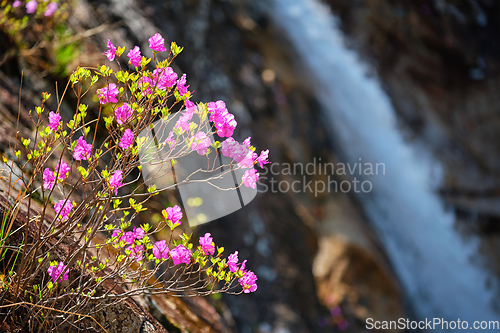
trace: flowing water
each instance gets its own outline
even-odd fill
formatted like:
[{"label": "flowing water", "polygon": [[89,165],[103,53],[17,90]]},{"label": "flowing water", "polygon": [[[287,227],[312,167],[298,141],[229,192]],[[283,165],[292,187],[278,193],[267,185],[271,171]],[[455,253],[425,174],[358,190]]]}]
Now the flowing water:
[{"label": "flowing water", "polygon": [[408,299],[417,316],[421,318],[443,318],[447,320],[468,320],[470,326],[474,320],[490,320],[499,318],[491,306],[495,291],[486,288],[488,275],[481,267],[472,262],[477,254],[477,240],[465,240],[454,228],[455,216],[447,211],[433,188],[439,184],[440,166],[421,145],[406,142],[396,124],[395,110],[376,78],[367,76],[367,68],[359,59],[356,53],[345,47],[342,32],[337,28],[336,19],[325,5],[316,0],[269,0],[267,9],[275,24],[284,31],[306,65],[331,127],[334,144],[341,148],[341,154],[348,163],[385,163],[385,175],[365,176],[374,186],[370,193],[360,193],[358,197],[368,217],[378,234],[404,288]]}]

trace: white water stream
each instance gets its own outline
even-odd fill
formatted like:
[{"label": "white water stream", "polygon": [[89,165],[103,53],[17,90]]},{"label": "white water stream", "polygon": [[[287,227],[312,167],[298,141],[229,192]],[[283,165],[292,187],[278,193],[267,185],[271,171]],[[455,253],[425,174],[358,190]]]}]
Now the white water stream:
[{"label": "white water stream", "polygon": [[385,175],[367,176],[374,186],[372,192],[360,195],[359,199],[382,241],[416,315],[421,318],[443,318],[447,320],[467,320],[470,328],[475,320],[498,320],[499,316],[492,308],[491,301],[495,293],[486,287],[487,273],[471,261],[476,254],[477,241],[465,241],[454,228],[454,215],[446,211],[439,197],[434,193],[432,183],[436,183],[436,170],[440,171],[439,164],[421,147],[405,142],[396,124],[395,112],[389,100],[376,78],[366,76],[367,70],[355,52],[345,47],[342,33],[336,25],[336,20],[327,7],[316,0],[269,0],[268,10],[276,25],[284,31],[310,71],[311,77],[316,83],[317,95],[323,105],[329,119],[336,144],[341,147],[347,162],[380,163],[384,163],[386,167]]}]

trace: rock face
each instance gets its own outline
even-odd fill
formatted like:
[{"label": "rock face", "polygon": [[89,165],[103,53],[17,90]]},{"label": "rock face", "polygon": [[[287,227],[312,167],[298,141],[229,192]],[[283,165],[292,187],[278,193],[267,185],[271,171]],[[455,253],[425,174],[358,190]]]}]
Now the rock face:
[{"label": "rock face", "polygon": [[[219,245],[224,245],[228,254],[238,250],[240,259],[249,259],[248,267],[259,276],[257,293],[237,296],[225,295],[221,299],[185,301],[159,297],[138,299],[138,303],[149,310],[169,331],[218,332],[331,332],[341,328],[351,331],[364,331],[363,320],[370,316],[382,320],[404,317],[404,307],[399,288],[384,255],[354,200],[347,194],[316,194],[306,190],[300,192],[271,190],[271,181],[287,182],[311,180],[317,177],[300,174],[290,175],[268,171],[262,184],[269,186],[252,203],[237,212],[199,228],[195,233],[201,235],[210,231]],[[83,53],[70,65],[93,65],[106,61],[101,54],[108,37],[116,44],[129,48],[138,45],[147,50],[147,38],[160,31],[168,42],[175,41],[185,49],[173,64],[176,71],[186,73],[196,101],[224,100],[238,121],[239,140],[252,136],[252,143],[259,149],[270,148],[270,160],[278,164],[275,170],[281,170],[284,163],[310,163],[316,158],[322,158],[324,162],[336,162],[316,99],[298,69],[294,67],[294,50],[272,26],[262,10],[251,1],[181,0],[164,1],[142,0],[80,0],[68,22],[77,32],[96,28],[98,33],[82,42]],[[51,79],[36,81],[37,72],[32,69],[27,88],[35,95],[42,90],[51,90]],[[0,90],[11,102],[8,109],[16,110],[16,84],[9,79],[13,87],[6,92]],[[20,59],[19,64],[26,72],[31,67]],[[69,118],[72,111],[67,107],[61,112]],[[9,76],[17,78],[19,73],[10,69]],[[36,100],[32,99],[24,107],[29,110]]]}]

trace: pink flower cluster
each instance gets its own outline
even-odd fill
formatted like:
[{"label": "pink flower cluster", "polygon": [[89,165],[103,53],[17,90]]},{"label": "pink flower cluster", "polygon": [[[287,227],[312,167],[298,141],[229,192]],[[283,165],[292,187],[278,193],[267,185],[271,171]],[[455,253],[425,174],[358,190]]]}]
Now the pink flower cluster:
[{"label": "pink flower cluster", "polygon": [[56,183],[56,174],[57,176],[57,180],[61,181],[61,182],[65,180],[69,173],[70,169],[70,168],[67,163],[65,163],[61,161],[57,168],[56,168],[55,172],[52,171],[48,168],[45,169],[43,173],[43,187],[46,189],[52,189]]},{"label": "pink flower cluster", "polygon": [[59,128],[61,117],[59,113],[56,113],[52,111],[49,114],[49,129],[50,127],[51,131],[55,131]]},{"label": "pink flower cluster", "polygon": [[238,270],[244,274],[239,280],[240,285],[242,286],[245,293],[255,292],[257,289],[257,283],[256,285],[257,276],[251,271],[245,269],[246,263],[248,261],[244,260],[239,267],[237,266],[238,262],[238,251],[235,251],[235,253],[231,254],[228,258],[227,264],[231,272],[236,273]]},{"label": "pink flower cluster", "polygon": [[170,255],[173,261],[174,265],[177,265],[182,263],[189,264],[190,262],[191,255],[191,251],[181,244],[178,245],[178,246],[171,250],[170,251]]},{"label": "pink flower cluster", "polygon": [[133,231],[129,231],[125,233],[118,229],[115,229],[112,234],[112,238],[114,239],[117,245],[120,241],[124,241],[125,244],[130,245],[134,244],[136,240],[140,240],[144,237],[145,233],[143,229],[134,227]]},{"label": "pink flower cluster", "polygon": [[66,270],[67,266],[62,262],[60,262],[55,265],[51,265],[48,269],[47,271],[49,275],[53,280],[54,282],[58,282],[57,281],[63,272],[64,271],[65,271],[63,275],[62,276],[62,280],[64,281],[68,280],[69,276],[69,270]]},{"label": "pink flower cluster", "polygon": [[116,55],[117,48],[111,43],[110,38],[109,40],[108,38],[107,43],[108,50],[102,54],[105,55],[108,59],[109,61],[113,61],[115,59]]},{"label": "pink flower cluster", "polygon": [[73,204],[74,203],[69,200],[65,199],[61,199],[54,205],[54,209],[56,214],[56,220],[63,222],[67,220],[68,220],[70,214],[72,209],[73,209]]},{"label": "pink flower cluster", "polygon": [[164,45],[164,38],[158,33],[155,34],[155,35],[149,38],[149,47],[155,52],[167,51]]},{"label": "pink flower cluster", "polygon": [[76,145],[73,152],[73,157],[78,161],[84,160],[88,160],[90,157],[92,149],[92,144],[87,143],[82,135],[77,141]]},{"label": "pink flower cluster", "polygon": [[191,149],[195,151],[200,155],[206,155],[208,151],[209,146],[210,148],[211,142],[210,137],[208,137],[205,133],[200,131],[196,135],[192,144],[191,145]]},{"label": "pink flower cluster", "polygon": [[116,103],[118,102],[117,97],[119,95],[119,91],[115,83],[110,83],[109,85],[103,88],[97,90],[97,94],[99,98],[100,104],[103,104],[111,102],[112,103]]},{"label": "pink flower cluster", "polygon": [[109,188],[113,190],[116,196],[118,193],[118,188],[124,185],[122,181],[123,179],[123,174],[121,170],[116,170],[113,175],[109,177],[108,182]]},{"label": "pink flower cluster", "polygon": [[120,147],[125,150],[132,146],[132,145],[134,141],[134,136],[133,132],[129,129],[126,129],[119,143],[119,147]]},{"label": "pink flower cluster", "polygon": [[223,155],[233,159],[237,162],[239,167],[244,168],[251,168],[253,169],[246,170],[242,178],[244,185],[256,189],[256,183],[259,177],[259,173],[254,169],[252,168],[257,162],[261,167],[265,164],[269,163],[268,158],[269,150],[262,151],[259,157],[252,149],[250,141],[250,137],[244,140],[242,144],[239,143],[230,137],[221,143],[221,150]]},{"label": "pink flower cluster", "polygon": [[163,68],[155,69],[152,74],[153,74],[153,80],[154,84],[158,89],[163,90],[173,87],[176,84],[178,76],[171,67],[165,67],[167,68]]},{"label": "pink flower cluster", "polygon": [[142,57],[140,49],[138,46],[135,46],[134,49],[130,50],[128,54],[127,55],[129,58],[129,62],[136,67],[140,67],[140,65]]},{"label": "pink flower cluster", "polygon": [[173,206],[175,207],[169,207],[165,209],[166,215],[167,215],[167,219],[171,221],[173,226],[176,227],[181,225],[181,221],[180,221],[183,215],[183,214],[180,207],[177,205]]},{"label": "pink flower cluster", "polygon": [[123,105],[117,108],[116,107],[115,113],[116,119],[118,124],[122,125],[126,123],[128,119],[132,116],[133,112],[128,103],[124,103]]},{"label": "pink flower cluster", "polygon": [[220,100],[216,102],[209,102],[207,108],[210,114],[210,121],[214,122],[215,126],[217,130],[217,134],[221,137],[230,137],[232,136],[237,125],[233,114],[229,113],[224,102]]},{"label": "pink flower cluster", "polygon": [[207,233],[203,236],[205,237],[200,237],[199,240],[200,246],[204,254],[207,255],[209,254],[214,255],[215,251],[215,243],[214,243],[210,233]]}]

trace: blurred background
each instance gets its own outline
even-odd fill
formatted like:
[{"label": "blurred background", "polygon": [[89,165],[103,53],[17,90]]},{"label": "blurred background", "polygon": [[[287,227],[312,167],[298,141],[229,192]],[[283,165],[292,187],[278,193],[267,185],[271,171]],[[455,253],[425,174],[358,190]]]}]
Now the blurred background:
[{"label": "blurred background", "polygon": [[[249,268],[259,276],[257,293],[236,296],[224,295],[201,300],[169,301],[147,298],[139,300],[170,332],[367,332],[365,320],[430,319],[481,321],[500,320],[499,288],[500,260],[500,0],[279,0],[75,0],[65,4],[58,2],[59,10],[49,18],[40,13],[25,17],[25,2],[5,13],[12,1],[3,1],[0,28],[0,150],[9,156],[17,114],[19,89],[23,72],[21,111],[25,114],[40,102],[41,91],[61,92],[75,67],[108,63],[103,55],[107,39],[129,50],[136,44],[146,51],[148,38],[157,32],[185,48],[173,64],[177,73],[186,73],[196,103],[223,99],[239,123],[234,138],[242,140],[249,136],[258,150],[270,148],[270,167],[267,174],[261,173],[258,196],[243,209],[193,230],[198,236],[208,232],[230,253],[238,249],[240,258],[249,260]],[[61,109],[64,121],[72,117],[73,112],[70,96]]]}]

